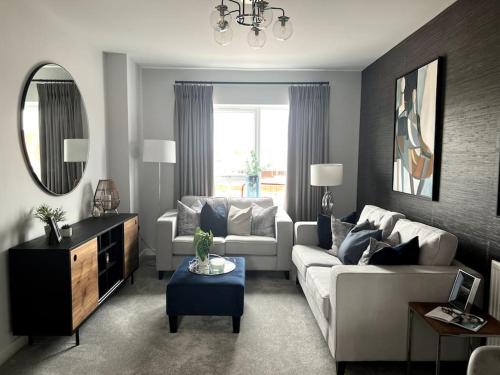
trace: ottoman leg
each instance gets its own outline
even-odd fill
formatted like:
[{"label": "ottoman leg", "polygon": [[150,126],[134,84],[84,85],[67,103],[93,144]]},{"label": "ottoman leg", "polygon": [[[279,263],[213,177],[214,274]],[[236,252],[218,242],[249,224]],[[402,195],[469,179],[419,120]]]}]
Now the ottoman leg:
[{"label": "ottoman leg", "polygon": [[240,324],[241,316],[232,316],[233,332],[234,333],[239,333],[240,331]]},{"label": "ottoman leg", "polygon": [[176,316],[169,315],[169,321],[170,333],[176,333],[178,328],[178,317]]}]

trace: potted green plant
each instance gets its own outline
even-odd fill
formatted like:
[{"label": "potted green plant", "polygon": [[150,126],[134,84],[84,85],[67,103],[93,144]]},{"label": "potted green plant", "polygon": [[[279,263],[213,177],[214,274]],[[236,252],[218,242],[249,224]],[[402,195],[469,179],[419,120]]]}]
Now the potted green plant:
[{"label": "potted green plant", "polygon": [[250,154],[250,160],[246,160],[246,173],[247,197],[258,197],[260,192],[260,177],[261,167],[256,153],[253,149]]},{"label": "potted green plant", "polygon": [[44,227],[46,236],[49,237],[50,233],[50,228],[49,223],[51,216],[56,223],[66,220],[66,212],[61,208],[63,207],[53,209],[48,204],[42,204],[34,209],[34,217],[42,221],[45,225]]},{"label": "potted green plant", "polygon": [[209,269],[209,256],[210,250],[213,244],[213,235],[211,231],[207,232],[198,227],[195,232],[193,243],[195,249],[198,266],[199,271],[203,273],[208,273]]},{"label": "potted green plant", "polygon": [[61,227],[61,233],[62,237],[69,238],[73,237],[72,236],[72,227],[70,225],[66,224]]}]

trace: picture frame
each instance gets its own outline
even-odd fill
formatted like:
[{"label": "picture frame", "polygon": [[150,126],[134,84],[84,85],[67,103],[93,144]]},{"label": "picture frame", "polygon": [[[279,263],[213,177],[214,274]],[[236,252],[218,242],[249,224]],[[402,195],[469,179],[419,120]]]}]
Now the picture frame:
[{"label": "picture frame", "polygon": [[466,272],[461,269],[459,269],[453,285],[449,296],[448,303],[454,308],[463,312],[469,312],[474,302],[477,291],[481,280],[478,278]]},{"label": "picture frame", "polygon": [[59,228],[57,223],[52,216],[51,218],[50,216],[49,222],[50,232],[49,243],[53,244],[60,243],[62,240],[62,236]]},{"label": "picture frame", "polygon": [[426,200],[437,201],[439,193],[439,182],[441,155],[441,138],[443,75],[443,68],[444,62],[442,57],[438,57],[395,79],[395,92],[394,101],[392,187],[393,191]]}]

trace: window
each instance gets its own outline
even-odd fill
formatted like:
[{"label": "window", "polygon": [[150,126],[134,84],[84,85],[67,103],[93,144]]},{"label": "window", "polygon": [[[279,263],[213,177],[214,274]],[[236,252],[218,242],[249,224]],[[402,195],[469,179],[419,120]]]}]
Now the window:
[{"label": "window", "polygon": [[[272,197],[277,205],[283,205],[285,196],[287,153],[288,106],[216,106],[214,110],[214,167],[215,195],[235,197],[250,196]],[[251,154],[253,150],[261,168],[259,175],[258,189],[252,188],[252,181],[248,179],[247,163],[251,161]]]}]

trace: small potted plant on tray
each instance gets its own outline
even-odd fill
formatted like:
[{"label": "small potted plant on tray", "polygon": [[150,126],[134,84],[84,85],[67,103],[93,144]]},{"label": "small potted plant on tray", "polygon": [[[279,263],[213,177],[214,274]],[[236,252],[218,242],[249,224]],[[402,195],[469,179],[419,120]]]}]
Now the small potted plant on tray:
[{"label": "small potted plant on tray", "polygon": [[34,213],[34,217],[42,221],[45,225],[44,227],[46,236],[49,237],[50,233],[50,228],[49,223],[51,216],[56,223],[66,220],[66,213],[62,208],[58,208],[52,209],[49,205],[45,204],[41,204],[40,206],[36,207]]},{"label": "small potted plant on tray", "polygon": [[209,256],[210,250],[213,244],[213,235],[211,231],[207,233],[200,228],[197,228],[195,232],[193,243],[194,248],[195,248],[199,271],[203,273],[209,273]]}]

